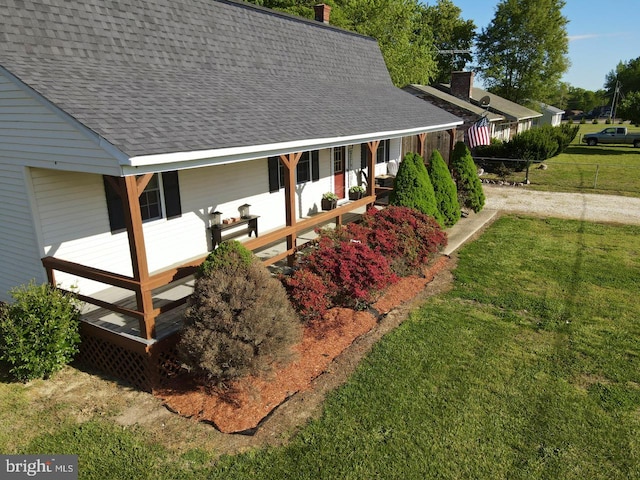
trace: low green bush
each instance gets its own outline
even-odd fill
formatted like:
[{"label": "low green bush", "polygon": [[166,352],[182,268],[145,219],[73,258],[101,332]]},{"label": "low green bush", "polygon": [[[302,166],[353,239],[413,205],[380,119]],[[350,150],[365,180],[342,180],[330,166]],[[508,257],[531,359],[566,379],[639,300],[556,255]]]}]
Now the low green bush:
[{"label": "low green bush", "polygon": [[[545,125],[528,130],[515,136],[508,142],[502,142],[492,139],[491,145],[477,147],[474,151],[477,158],[501,159],[499,161],[489,160],[479,160],[479,164],[486,172],[498,174],[503,177],[514,172],[520,172],[528,168],[531,163],[539,163],[564,152],[577,135],[580,126],[567,124],[562,124],[555,127]],[[514,159],[513,163],[505,159]]]},{"label": "low green bush", "polygon": [[9,373],[18,380],[24,381],[40,378],[46,378],[70,362],[78,351],[80,340],[79,329],[80,303],[75,296],[57,289],[48,284],[37,285],[33,283],[15,288],[10,293],[14,301],[10,304],[0,305],[0,360],[8,366]]},{"label": "low green bush", "polygon": [[251,251],[247,249],[238,241],[228,241],[222,243],[213,251],[209,254],[204,262],[200,266],[196,274],[198,276],[208,275],[213,270],[230,267],[238,265],[242,265],[249,266],[253,261],[253,255]]}]

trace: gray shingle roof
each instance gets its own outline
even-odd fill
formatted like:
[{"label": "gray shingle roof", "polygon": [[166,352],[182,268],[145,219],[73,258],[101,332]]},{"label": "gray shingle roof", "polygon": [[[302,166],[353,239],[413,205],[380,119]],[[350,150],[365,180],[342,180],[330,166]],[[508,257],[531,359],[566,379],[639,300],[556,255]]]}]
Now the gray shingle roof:
[{"label": "gray shingle roof", "polygon": [[[519,121],[543,116],[542,114],[492,93],[476,87],[472,87],[471,92],[471,102],[478,105],[481,99],[487,95],[490,99],[490,103],[489,110],[506,115],[507,116]],[[444,91],[449,92],[450,88],[450,84],[442,84],[437,87],[444,89]]]},{"label": "gray shingle roof", "polygon": [[130,156],[224,148],[389,131],[449,124],[460,119],[393,86],[376,41],[353,33],[246,4],[220,0],[5,0],[0,7],[0,65],[33,89]]},{"label": "gray shingle roof", "polygon": [[440,99],[470,112],[480,116],[485,115],[490,123],[505,119],[502,115],[490,112],[484,108],[467,101],[461,99],[443,91],[431,86],[420,85],[416,84],[412,84],[409,86],[405,87],[405,90],[411,92],[415,92]]}]

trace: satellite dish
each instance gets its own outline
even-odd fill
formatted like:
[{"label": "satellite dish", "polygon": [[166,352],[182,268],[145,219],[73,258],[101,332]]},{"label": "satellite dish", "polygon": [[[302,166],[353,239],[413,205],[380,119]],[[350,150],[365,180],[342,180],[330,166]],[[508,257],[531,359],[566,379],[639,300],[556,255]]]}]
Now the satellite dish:
[{"label": "satellite dish", "polygon": [[486,95],[487,96],[482,97],[479,102],[480,106],[484,108],[488,107],[490,104],[490,100],[491,102],[490,96]]}]

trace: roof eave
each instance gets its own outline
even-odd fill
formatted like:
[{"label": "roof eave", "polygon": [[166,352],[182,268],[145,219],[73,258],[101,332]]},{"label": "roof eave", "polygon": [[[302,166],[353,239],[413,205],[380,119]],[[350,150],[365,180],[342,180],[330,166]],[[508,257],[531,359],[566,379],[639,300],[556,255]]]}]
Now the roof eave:
[{"label": "roof eave", "polygon": [[431,126],[425,126],[408,129],[325,138],[318,138],[268,144],[192,151],[176,152],[134,156],[126,159],[121,159],[120,164],[123,175],[139,174],[151,172],[203,167],[240,162],[295,152],[329,148],[383,139],[395,138],[451,129],[463,124],[462,120],[449,123]]}]

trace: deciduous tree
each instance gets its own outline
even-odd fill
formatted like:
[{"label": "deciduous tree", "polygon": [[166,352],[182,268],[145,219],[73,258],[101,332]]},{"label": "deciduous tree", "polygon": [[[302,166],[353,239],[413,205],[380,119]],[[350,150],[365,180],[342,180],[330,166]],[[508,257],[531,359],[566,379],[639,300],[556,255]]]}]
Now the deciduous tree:
[{"label": "deciduous tree", "polygon": [[640,91],[628,93],[620,103],[617,109],[616,116],[625,120],[627,120],[636,125],[640,124]]},{"label": "deciduous tree", "polygon": [[568,68],[568,39],[566,28],[568,21],[561,11],[565,4],[565,0],[503,0],[498,4],[493,21],[479,34],[476,45],[478,66],[475,68],[491,92],[515,102],[523,104],[530,100],[549,102],[551,95],[556,91],[562,75]]},{"label": "deciduous tree", "polygon": [[[470,51],[474,40],[476,27],[473,21],[461,18],[461,9],[450,0],[437,0],[436,5],[427,5],[422,7],[422,28],[427,28],[431,33],[436,53],[437,71],[432,81],[440,83],[449,81],[451,72],[464,69],[466,65],[472,58]],[[463,53],[466,49],[470,53]]]}]

